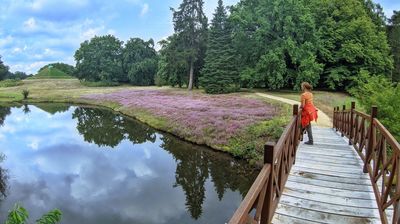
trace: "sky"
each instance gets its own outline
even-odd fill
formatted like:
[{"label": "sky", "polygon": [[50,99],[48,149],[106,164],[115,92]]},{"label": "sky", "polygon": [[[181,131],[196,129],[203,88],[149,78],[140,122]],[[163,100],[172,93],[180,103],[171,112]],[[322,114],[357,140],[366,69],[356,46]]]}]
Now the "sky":
[{"label": "sky", "polygon": [[[61,0],[0,0],[0,50],[1,60],[10,67],[11,72],[22,71],[33,75],[43,66],[55,62],[62,62],[74,65],[75,63],[73,56],[75,51],[79,48],[80,43],[97,35],[112,34],[124,42],[133,37],[139,37],[146,40],[152,38],[157,42],[167,37],[173,33],[172,14],[169,7],[178,8],[182,0]],[[390,16],[395,9],[400,10],[400,0],[375,0],[384,7],[386,15]],[[205,12],[210,21],[218,0],[205,0]],[[236,3],[240,0],[224,0],[225,5],[231,5]]]}]

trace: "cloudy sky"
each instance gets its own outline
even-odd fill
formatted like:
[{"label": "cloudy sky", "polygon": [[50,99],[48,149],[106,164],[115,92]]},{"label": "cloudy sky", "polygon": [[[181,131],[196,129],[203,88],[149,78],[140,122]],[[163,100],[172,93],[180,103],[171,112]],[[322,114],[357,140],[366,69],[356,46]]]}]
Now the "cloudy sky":
[{"label": "cloudy sky", "polygon": [[[97,35],[112,34],[125,41],[132,37],[139,37],[145,39],[153,38],[157,42],[173,33],[172,18],[170,7],[177,8],[182,0],[70,0],[1,0],[0,7],[0,54],[3,60],[10,68],[12,72],[19,71],[30,73],[36,73],[39,68],[49,63],[56,62],[62,62],[74,65],[73,55],[81,42]],[[394,9],[400,9],[400,0],[376,0],[384,6],[386,14],[390,15]],[[212,16],[218,0],[205,0],[205,8],[208,18]],[[225,5],[232,5],[240,0],[225,0]]]}]

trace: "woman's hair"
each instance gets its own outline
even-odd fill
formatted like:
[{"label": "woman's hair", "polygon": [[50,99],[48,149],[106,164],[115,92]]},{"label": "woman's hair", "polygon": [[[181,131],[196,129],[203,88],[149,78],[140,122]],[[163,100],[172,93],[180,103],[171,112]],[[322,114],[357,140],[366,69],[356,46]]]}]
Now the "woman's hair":
[{"label": "woman's hair", "polygon": [[301,89],[304,90],[312,90],[313,87],[312,87],[310,83],[306,82],[302,82],[304,83],[301,83]]}]

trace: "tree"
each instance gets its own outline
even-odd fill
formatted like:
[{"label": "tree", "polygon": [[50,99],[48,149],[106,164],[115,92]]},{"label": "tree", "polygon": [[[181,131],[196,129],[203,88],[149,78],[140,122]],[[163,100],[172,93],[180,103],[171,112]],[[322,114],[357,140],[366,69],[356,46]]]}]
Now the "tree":
[{"label": "tree", "polygon": [[320,86],[326,86],[332,89],[344,89],[355,85],[354,81],[362,69],[374,74],[390,74],[393,66],[393,60],[391,58],[386,36],[373,21],[370,16],[368,11],[362,1],[358,0],[350,0],[346,1],[338,0],[309,0],[310,6],[315,10],[312,10],[316,23],[320,37],[320,43],[318,51],[318,61],[325,65],[321,80],[320,81]]},{"label": "tree", "polygon": [[192,90],[196,78],[195,75],[195,70],[196,64],[201,64],[202,57],[204,53],[204,47],[206,43],[207,37],[207,19],[203,11],[203,0],[183,0],[179,7],[177,11],[172,8],[173,16],[174,30],[177,35],[176,37],[178,42],[181,46],[179,49],[178,53],[182,55],[182,57],[186,59],[188,65],[189,71],[189,76],[188,89]]},{"label": "tree", "polygon": [[394,68],[392,76],[392,81],[396,82],[400,82],[400,11],[394,11],[394,13],[389,21],[390,23],[388,27],[388,37],[389,43],[391,47],[391,52],[393,56],[394,62]]},{"label": "tree", "polygon": [[364,7],[367,12],[368,15],[371,19],[374,24],[378,27],[380,31],[385,31],[387,19],[384,13],[383,9],[381,5],[377,3],[375,3],[371,0],[360,0]]},{"label": "tree", "polygon": [[24,72],[18,71],[14,72],[16,73],[10,73],[8,77],[7,78],[20,80],[25,79],[29,76]]},{"label": "tree", "polygon": [[205,89],[207,93],[225,93],[237,90],[239,85],[239,77],[235,61],[235,53],[232,44],[231,34],[232,30],[230,25],[228,22],[228,18],[222,0],[219,0],[217,8],[211,25],[206,56],[205,61],[205,65],[202,71],[202,76],[200,80],[201,84]]},{"label": "tree", "polygon": [[167,84],[173,86],[177,86],[182,87],[184,82],[185,84],[188,80],[185,74],[188,70],[188,65],[184,55],[180,53],[183,51],[182,45],[179,42],[177,33],[172,35],[165,40],[159,42],[161,46],[160,54],[160,58],[158,67],[158,71],[156,77],[158,84]]},{"label": "tree", "polygon": [[304,0],[295,1],[289,0],[244,0],[232,9],[231,18],[234,24],[234,44],[239,56],[239,61],[241,82],[243,86],[252,87],[266,87],[272,89],[276,89],[286,87],[299,88],[299,84],[305,80],[315,85],[318,81],[323,65],[316,62],[316,55],[319,44],[319,38],[317,34],[314,19],[311,14],[311,10],[307,5]]},{"label": "tree", "polygon": [[122,42],[115,37],[111,35],[104,36],[96,36],[89,41],[85,41],[81,44],[80,48],[76,51],[74,56],[76,61],[76,71],[75,73],[78,78],[90,81],[124,82],[128,81],[127,80],[127,75],[123,73],[122,66]]},{"label": "tree", "polygon": [[1,59],[1,55],[0,58],[0,80],[2,80],[6,78],[9,73],[9,67],[5,65]]},{"label": "tree", "polygon": [[144,41],[139,38],[131,38],[126,44],[123,50],[123,69],[125,74],[128,74],[128,78],[130,82],[135,85],[139,85],[143,86],[148,85],[153,85],[156,72],[157,72],[157,54],[154,48],[154,42],[151,38],[149,41]]}]

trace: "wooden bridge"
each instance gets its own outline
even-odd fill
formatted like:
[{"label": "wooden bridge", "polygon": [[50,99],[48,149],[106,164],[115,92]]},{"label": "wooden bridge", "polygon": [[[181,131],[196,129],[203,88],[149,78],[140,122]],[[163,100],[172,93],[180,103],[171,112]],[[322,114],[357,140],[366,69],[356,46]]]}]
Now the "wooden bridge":
[{"label": "wooden bridge", "polygon": [[400,193],[400,145],[381,123],[377,118],[377,107],[371,107],[371,115],[356,111],[354,101],[347,111],[344,105],[341,111],[338,107],[334,109],[333,128],[313,128],[314,134],[314,145],[309,146],[302,143],[301,115],[296,104],[293,109],[293,117],[277,143],[266,143],[264,153],[264,166],[248,193],[228,224],[261,223],[333,223],[337,224],[348,223],[400,223],[400,209],[399,205]]}]

